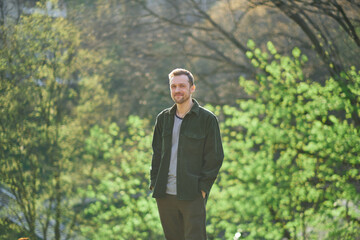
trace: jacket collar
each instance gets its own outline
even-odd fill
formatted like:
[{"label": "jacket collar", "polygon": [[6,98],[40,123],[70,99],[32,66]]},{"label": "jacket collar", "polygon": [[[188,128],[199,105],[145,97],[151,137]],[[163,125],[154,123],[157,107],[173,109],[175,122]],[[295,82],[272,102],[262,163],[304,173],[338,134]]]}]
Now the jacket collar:
[{"label": "jacket collar", "polygon": [[[194,112],[197,116],[199,113],[199,108],[200,108],[199,104],[196,99],[193,98],[192,101],[193,101],[193,105],[190,111],[189,112],[189,113]],[[170,109],[169,113],[170,111],[170,115],[171,114],[175,115],[176,113],[176,111],[177,107],[175,103]]]}]

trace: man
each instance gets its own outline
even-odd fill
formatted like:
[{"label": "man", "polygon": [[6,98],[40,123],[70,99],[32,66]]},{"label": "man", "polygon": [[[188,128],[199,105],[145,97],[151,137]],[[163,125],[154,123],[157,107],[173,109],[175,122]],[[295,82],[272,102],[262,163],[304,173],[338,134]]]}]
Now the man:
[{"label": "man", "polygon": [[223,161],[224,156],[217,118],[214,114],[200,106],[196,100],[192,98],[195,88],[193,75],[187,70],[178,68],[173,70],[169,75],[169,80],[171,96],[175,104],[170,108],[163,110],[157,117],[155,125],[152,145],[153,149],[152,163],[150,173],[151,180],[150,187],[157,202],[161,222],[166,240],[201,240],[206,239],[206,215],[205,204]]}]

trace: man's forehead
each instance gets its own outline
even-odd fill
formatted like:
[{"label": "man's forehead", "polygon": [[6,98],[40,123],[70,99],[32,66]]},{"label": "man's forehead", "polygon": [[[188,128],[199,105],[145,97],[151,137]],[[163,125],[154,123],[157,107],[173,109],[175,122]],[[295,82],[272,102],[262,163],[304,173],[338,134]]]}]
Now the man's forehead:
[{"label": "man's forehead", "polygon": [[179,76],[175,76],[170,79],[170,84],[176,84],[185,83],[189,83],[188,77],[185,75],[177,75]]}]

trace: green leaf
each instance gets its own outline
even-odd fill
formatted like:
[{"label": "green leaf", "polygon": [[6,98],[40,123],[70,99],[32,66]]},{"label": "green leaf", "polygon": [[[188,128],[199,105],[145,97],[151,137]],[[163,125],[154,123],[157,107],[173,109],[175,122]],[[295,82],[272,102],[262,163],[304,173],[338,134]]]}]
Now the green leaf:
[{"label": "green leaf", "polygon": [[248,52],[247,50],[246,55],[249,59],[253,58],[253,53],[249,51]]},{"label": "green leaf", "polygon": [[254,50],[256,46],[255,42],[253,40],[249,39],[247,43],[247,47],[252,50]]},{"label": "green leaf", "polygon": [[299,58],[301,54],[301,50],[299,48],[295,47],[292,51],[292,55],[296,58]]},{"label": "green leaf", "polygon": [[270,41],[268,42],[267,43],[267,47],[271,54],[274,55],[278,52],[277,51],[275,47],[271,41]]}]

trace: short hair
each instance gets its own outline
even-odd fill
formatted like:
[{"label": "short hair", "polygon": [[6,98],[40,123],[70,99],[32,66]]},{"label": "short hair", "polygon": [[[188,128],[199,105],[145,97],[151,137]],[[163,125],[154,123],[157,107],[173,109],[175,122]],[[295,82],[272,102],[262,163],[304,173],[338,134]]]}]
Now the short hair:
[{"label": "short hair", "polygon": [[193,86],[194,84],[194,78],[191,72],[185,69],[179,68],[177,68],[173,70],[169,73],[168,78],[169,76],[169,81],[175,76],[185,75],[189,78],[188,79],[190,86]]}]

